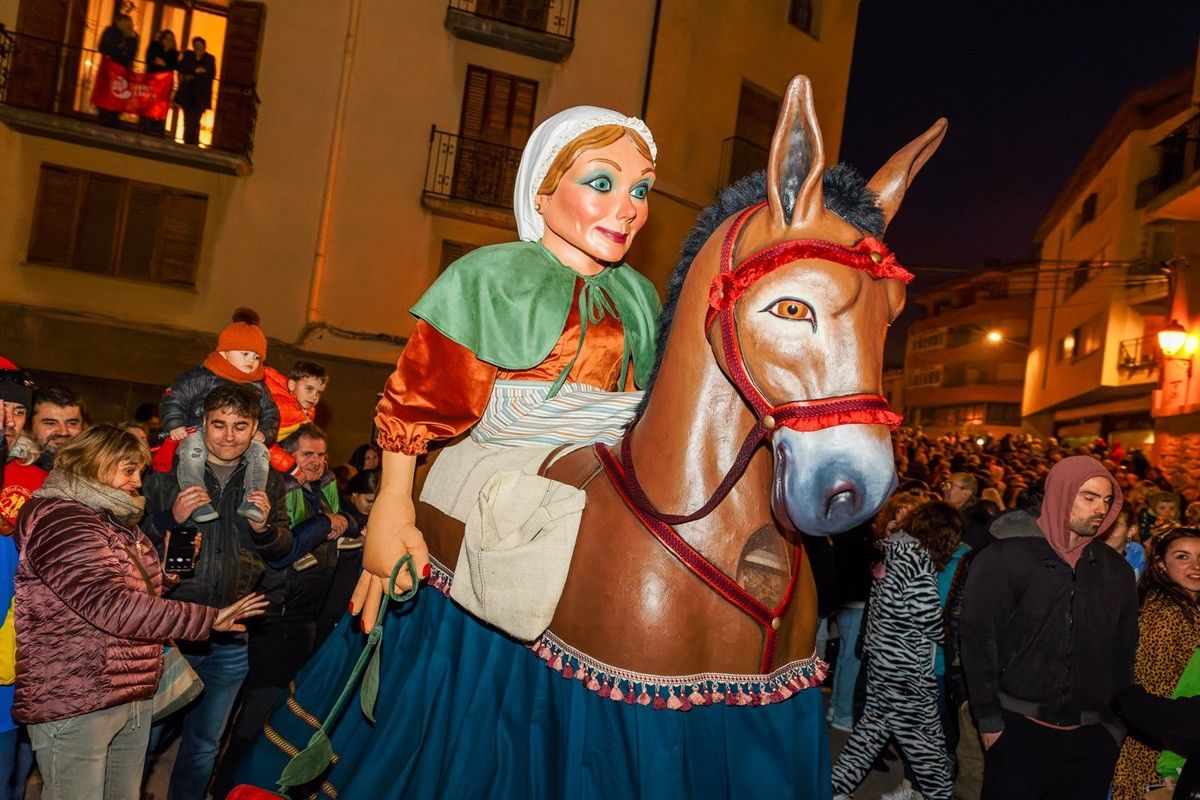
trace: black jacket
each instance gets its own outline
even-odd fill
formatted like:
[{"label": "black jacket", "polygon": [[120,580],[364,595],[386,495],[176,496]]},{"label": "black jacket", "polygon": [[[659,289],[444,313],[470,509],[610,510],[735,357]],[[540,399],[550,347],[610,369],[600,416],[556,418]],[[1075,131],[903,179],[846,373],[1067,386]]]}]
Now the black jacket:
[{"label": "black jacket", "polygon": [[[198,59],[194,51],[188,50],[179,58],[178,69],[180,76],[180,85],[175,97],[175,103],[187,110],[204,111],[212,106],[212,90],[216,69],[215,57],[207,52]],[[204,72],[197,74],[197,68],[203,68]]]},{"label": "black jacket", "polygon": [[[165,391],[160,401],[160,423],[163,431],[168,432],[177,427],[198,426],[203,421],[205,400],[210,392],[218,386],[229,382],[202,365],[180,375]],[[269,445],[274,442],[278,432],[280,420],[279,410],[263,380],[243,384],[258,391],[261,408],[259,427]]]},{"label": "black jacket", "polygon": [[1000,540],[982,549],[972,562],[964,590],[959,629],[961,657],[967,681],[971,707],[981,732],[1003,731],[1002,708],[1060,726],[1114,720],[1109,707],[1116,691],[1130,684],[1138,636],[1138,599],[1131,567],[1099,538],[1085,547],[1074,570],[1058,556],[1043,536]]},{"label": "black jacket", "polygon": [[283,501],[283,477],[273,470],[268,473],[266,491],[271,503],[271,525],[264,534],[253,533],[246,519],[236,513],[243,496],[244,466],[239,465],[230,477],[223,492],[212,469],[206,467],[205,478],[206,488],[220,517],[214,521],[197,525],[189,521],[180,526],[175,522],[171,508],[180,491],[175,472],[150,473],[141,491],[146,498],[146,515],[140,526],[161,552],[165,531],[181,527],[194,527],[203,533],[200,553],[193,573],[183,576],[181,583],[170,594],[171,599],[188,601],[223,607],[256,588],[263,573],[265,560],[278,558],[290,549],[293,542],[286,507]]},{"label": "black jacket", "polygon": [[337,542],[328,539],[332,524],[325,513],[340,513],[348,522],[346,535],[357,535],[358,527],[353,517],[330,507],[321,489],[335,479],[328,470],[320,481],[302,485],[290,476],[285,479],[285,504],[290,508],[293,542],[287,552],[267,562],[261,588],[271,603],[266,616],[294,620],[314,620],[323,606],[338,560]]},{"label": "black jacket", "polygon": [[[147,46],[146,57],[146,73],[155,73],[176,70],[180,52],[176,49],[167,50],[159,41],[153,41]],[[160,58],[165,62],[161,65],[154,63],[156,58]]]},{"label": "black jacket", "polygon": [[132,69],[139,45],[139,38],[135,36],[126,37],[116,25],[110,25],[103,32],[98,47],[100,53],[109,57],[114,61],[127,69]]}]

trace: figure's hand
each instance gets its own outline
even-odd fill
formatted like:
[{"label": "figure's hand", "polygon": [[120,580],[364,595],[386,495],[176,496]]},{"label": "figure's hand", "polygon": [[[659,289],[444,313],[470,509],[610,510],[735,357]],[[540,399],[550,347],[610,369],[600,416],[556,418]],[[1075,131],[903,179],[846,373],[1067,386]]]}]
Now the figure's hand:
[{"label": "figure's hand", "polygon": [[980,737],[985,751],[991,748],[1002,735],[1003,731],[997,731],[999,732],[980,733]]},{"label": "figure's hand", "polygon": [[248,522],[251,530],[257,533],[265,533],[270,526],[271,522],[270,518],[271,506],[268,495],[263,490],[256,490],[247,494],[246,500],[258,507],[263,517],[263,523]]},{"label": "figure's hand", "polygon": [[207,492],[202,486],[191,486],[181,491],[177,496],[172,506],[172,514],[176,524],[182,524],[189,519],[194,511],[201,506],[212,501]]},{"label": "figure's hand", "polygon": [[170,430],[169,433],[170,438],[176,441],[180,441],[187,437],[188,433],[185,426],[180,426]]},{"label": "figure's hand", "polygon": [[262,594],[249,594],[239,599],[227,607],[220,609],[212,627],[214,631],[226,632],[227,631],[242,632],[246,630],[245,625],[239,624],[240,620],[250,617],[262,615],[268,607],[268,599]]},{"label": "figure's hand", "polygon": [[[423,535],[415,523],[415,510],[411,496],[416,457],[384,451],[382,480],[371,514],[371,536],[365,542],[363,559],[364,571],[352,597],[350,607],[351,613],[362,613],[362,629],[369,631],[375,624],[385,584],[397,562],[406,555],[412,555],[415,573],[422,578],[427,577],[429,570],[429,551]],[[405,569],[399,573],[392,591],[400,593],[413,589],[410,573]]]}]

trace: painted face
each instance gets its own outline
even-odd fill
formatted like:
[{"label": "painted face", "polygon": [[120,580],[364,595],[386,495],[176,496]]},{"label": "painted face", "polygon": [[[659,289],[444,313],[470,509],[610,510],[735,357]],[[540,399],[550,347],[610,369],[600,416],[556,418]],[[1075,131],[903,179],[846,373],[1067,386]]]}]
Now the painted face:
[{"label": "painted face", "polygon": [[231,408],[211,410],[204,418],[204,437],[210,460],[227,464],[236,463],[248,448],[258,425],[257,421],[243,416]]},{"label": "painted face", "polygon": [[296,380],[288,380],[288,390],[297,400],[304,410],[310,410],[317,405],[326,387],[326,381],[316,377],[306,376]]},{"label": "painted face", "polygon": [[1200,538],[1185,537],[1173,541],[1169,546],[1162,564],[1171,581],[1194,597],[1200,596]]},{"label": "painted face", "polygon": [[19,434],[24,431],[27,417],[27,409],[22,405],[12,402],[0,401],[7,409],[8,415],[5,419],[3,434],[10,448]]},{"label": "painted face", "polygon": [[608,264],[621,263],[648,216],[647,197],[655,177],[653,164],[639,153],[632,140],[626,136],[609,145],[583,152],[563,175],[553,194],[536,196],[545,224],[542,243],[564,263],[582,274],[597,274]]},{"label": "painted face", "polygon": [[80,433],[82,426],[82,416],[80,407],[76,405],[62,407],[45,401],[37,405],[32,422],[32,432],[39,445],[54,454],[72,438]]},{"label": "painted face", "polygon": [[1103,476],[1096,476],[1085,482],[1078,491],[1073,503],[1069,521],[1069,529],[1078,536],[1091,537],[1096,535],[1113,501],[1113,486],[1111,481]]},{"label": "painted face", "polygon": [[375,493],[352,493],[349,498],[357,511],[365,516],[370,514],[372,508],[376,498]]},{"label": "painted face", "polygon": [[101,482],[109,487],[136,497],[142,484],[141,473],[143,465],[139,461],[123,460],[111,467],[107,473],[101,477]]},{"label": "painted face", "polygon": [[300,436],[297,449],[293,456],[299,469],[304,475],[304,482],[318,481],[324,473],[326,468],[326,442],[320,439],[306,436]]},{"label": "painted face", "polygon": [[244,351],[220,351],[220,355],[225,358],[228,362],[241,371],[248,374],[257,370],[262,361],[262,357],[256,353],[242,350]]}]

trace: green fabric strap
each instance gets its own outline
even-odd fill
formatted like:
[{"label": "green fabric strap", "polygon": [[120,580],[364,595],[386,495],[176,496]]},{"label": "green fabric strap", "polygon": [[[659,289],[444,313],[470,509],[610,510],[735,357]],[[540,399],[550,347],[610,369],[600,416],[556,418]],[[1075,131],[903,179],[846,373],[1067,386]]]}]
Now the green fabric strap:
[{"label": "green fabric strap", "polygon": [[[644,387],[655,360],[656,326],[660,303],[652,283],[626,264],[607,268],[595,276],[582,276],[563,264],[539,242],[516,242],[477,249],[450,265],[410,311],[482,360],[505,370],[527,370],[547,359],[565,328],[577,279],[584,279],[579,301],[581,329],[597,323],[610,313],[622,323],[625,341],[620,390],[624,388],[628,362],[633,362],[635,384]],[[570,366],[557,379],[554,393],[565,382]]]},{"label": "green fabric strap", "polygon": [[[404,602],[415,596],[420,585],[411,555],[404,555],[394,566],[386,586],[375,625],[368,635],[366,644],[333,707],[305,748],[288,762],[277,781],[280,791],[305,784],[318,778],[331,765],[334,754],[328,732],[340,715],[361,677],[360,704],[364,715],[374,723],[374,707],[378,696],[380,667],[380,648],[389,600]],[[396,593],[395,582],[403,568],[407,568],[412,584],[411,589],[401,594]]]},{"label": "green fabric strap", "polygon": [[[1180,678],[1171,698],[1190,697],[1200,695],[1200,649],[1196,649],[1192,655]],[[1169,750],[1163,750],[1157,763],[1157,771],[1159,775],[1166,777],[1177,777],[1186,759],[1179,754]]]}]

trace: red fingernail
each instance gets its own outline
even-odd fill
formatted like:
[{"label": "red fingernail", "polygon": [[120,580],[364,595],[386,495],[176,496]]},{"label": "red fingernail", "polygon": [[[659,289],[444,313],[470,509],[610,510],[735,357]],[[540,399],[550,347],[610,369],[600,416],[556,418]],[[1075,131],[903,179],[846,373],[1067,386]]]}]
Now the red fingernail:
[{"label": "red fingernail", "polygon": [[431,573],[431,564],[427,563],[424,567],[422,571],[422,579],[425,579],[429,577]]},{"label": "red fingernail", "polygon": [[351,602],[348,607],[349,613],[354,614],[355,610],[353,602]]},{"label": "red fingernail", "polygon": [[360,627],[363,633],[367,633],[367,627],[365,621],[366,620],[360,620]]}]

